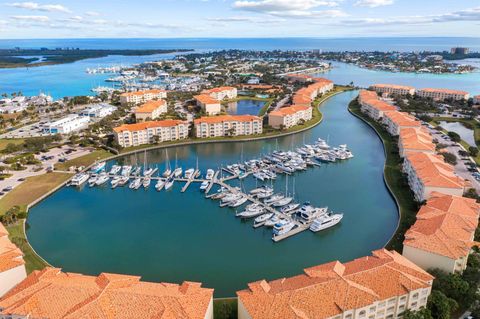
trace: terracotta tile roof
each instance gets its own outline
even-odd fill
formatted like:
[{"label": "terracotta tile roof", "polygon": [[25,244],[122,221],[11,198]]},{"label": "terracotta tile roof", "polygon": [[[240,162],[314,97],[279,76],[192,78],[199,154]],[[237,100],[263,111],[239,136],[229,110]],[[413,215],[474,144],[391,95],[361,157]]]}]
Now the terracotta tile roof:
[{"label": "terracotta tile roof", "polygon": [[236,89],[235,87],[225,86],[223,87],[218,87],[206,90],[203,90],[202,93],[203,94],[217,93],[225,91],[237,90]]},{"label": "terracotta tile roof", "polygon": [[431,136],[426,129],[422,127],[422,129],[418,130],[411,128],[401,128],[399,136],[399,142],[402,146],[404,150],[408,150],[408,149],[412,150],[431,151],[431,152],[435,151],[435,145]]},{"label": "terracotta tile roof", "polygon": [[135,109],[135,113],[150,113],[157,109],[158,108],[163,106],[166,105],[166,101],[164,100],[152,100],[150,101],[149,101]]},{"label": "terracotta tile roof", "polygon": [[25,263],[23,259],[23,254],[19,248],[9,240],[8,236],[8,232],[4,226],[0,222],[0,273],[4,272],[17,267],[24,265]]},{"label": "terracotta tile roof", "polygon": [[404,90],[410,90],[415,89],[414,87],[410,86],[399,85],[391,84],[373,84],[375,85],[371,85],[370,88],[390,88]]},{"label": "terracotta tile roof", "polygon": [[294,105],[309,105],[313,102],[313,98],[314,98],[318,95],[318,91],[322,89],[326,86],[333,84],[333,82],[327,79],[321,78],[315,78],[308,76],[307,77],[312,79],[315,83],[303,88],[299,89],[294,95],[292,99]]},{"label": "terracotta tile roof", "polygon": [[261,118],[257,116],[249,115],[217,115],[219,116],[203,117],[194,120],[195,125],[203,123],[213,124],[216,123],[228,122],[232,121],[237,122],[242,122],[261,121]]},{"label": "terracotta tile roof", "polygon": [[164,92],[168,92],[164,90],[143,90],[145,91],[141,91],[129,92],[123,93],[120,95],[126,97],[131,96],[141,96],[147,94],[158,94]]},{"label": "terracotta tile roof", "polygon": [[448,89],[434,88],[425,88],[418,91],[420,91],[434,93],[441,93],[454,94],[465,95],[469,94],[469,93],[465,91]]},{"label": "terracotta tile roof", "polygon": [[292,105],[292,106],[280,108],[280,109],[270,112],[269,115],[278,116],[282,116],[291,115],[301,111],[305,111],[311,108],[310,106],[296,105]]},{"label": "terracotta tile roof", "polygon": [[399,127],[421,127],[421,124],[415,117],[404,112],[393,111],[385,114],[385,118],[386,116],[390,121],[394,123]]},{"label": "terracotta tile roof", "polygon": [[221,103],[217,100],[206,94],[200,94],[202,95],[197,95],[193,97],[198,101],[203,104],[217,104]]},{"label": "terracotta tile roof", "polygon": [[466,182],[455,174],[454,169],[450,164],[444,163],[443,156],[419,152],[406,152],[406,157],[410,163],[419,179],[422,181],[423,185],[433,187],[458,188],[464,188]]},{"label": "terracotta tile roof", "polygon": [[404,245],[413,247],[439,255],[454,259],[467,256],[469,253],[473,244],[472,239],[475,231],[478,226],[478,219],[480,215],[480,205],[473,199],[462,197],[442,194],[435,192],[427,202],[426,205],[422,206],[417,215],[417,221],[405,234]]},{"label": "terracotta tile roof", "polygon": [[120,126],[113,129],[117,133],[125,131],[141,131],[149,128],[164,127],[171,127],[176,126],[180,124],[187,124],[187,122],[179,120],[163,120],[159,121],[147,121],[139,123],[131,124],[124,124]]},{"label": "terracotta tile roof", "polygon": [[201,288],[201,283],[184,282],[180,285],[165,283],[158,283],[142,282],[139,277],[103,273],[97,277],[61,272],[60,269],[48,268],[41,271],[36,271],[31,274],[22,282],[0,299],[0,314],[28,316],[35,318],[48,318],[52,319],[61,318],[75,319],[80,318],[98,319],[109,318],[115,319],[140,318],[172,319],[177,318],[204,318],[213,295],[213,289]]},{"label": "terracotta tile roof", "polygon": [[268,282],[264,280],[248,284],[248,289],[237,292],[238,297],[247,310],[252,319],[283,318],[281,319],[314,318],[319,319],[332,317],[349,310],[365,307],[377,301],[405,294],[413,290],[430,287],[433,277],[397,253],[384,250],[374,251],[372,256],[362,258],[343,264],[337,261],[305,269],[304,274],[288,278],[284,278]]}]

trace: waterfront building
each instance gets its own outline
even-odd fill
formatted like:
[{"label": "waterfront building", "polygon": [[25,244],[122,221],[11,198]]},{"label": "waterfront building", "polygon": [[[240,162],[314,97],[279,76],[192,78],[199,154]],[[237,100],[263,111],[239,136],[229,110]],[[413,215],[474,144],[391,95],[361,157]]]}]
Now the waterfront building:
[{"label": "waterfront building", "polygon": [[140,277],[124,275],[103,273],[96,277],[73,273],[65,273],[58,269],[48,267],[40,271],[34,271],[22,282],[0,299],[0,318],[47,318],[52,319],[63,318],[67,319],[82,318],[142,318],[146,319],[151,318],[165,319],[174,318],[192,318],[213,319],[213,289],[202,288],[200,283],[186,281],[179,285],[168,283],[157,283],[140,281]]},{"label": "waterfront building", "polygon": [[426,89],[421,89],[416,91],[416,94],[421,97],[426,98],[431,98],[435,100],[439,101],[447,99],[460,100],[468,100],[470,96],[468,92],[464,91],[446,89],[424,88]]},{"label": "waterfront building", "polygon": [[421,123],[413,116],[404,112],[393,111],[384,113],[384,116],[382,120],[386,128],[390,135],[394,136],[398,136],[400,134],[400,130],[404,128],[412,128],[418,131],[421,127]]},{"label": "waterfront building", "polygon": [[19,283],[26,278],[27,274],[26,275],[25,263],[23,259],[23,254],[20,249],[9,240],[8,236],[9,234],[5,227],[0,222],[0,297],[2,296]]},{"label": "waterfront building", "polygon": [[22,103],[23,104],[6,104],[1,106],[0,109],[0,114],[11,114],[20,113],[27,109],[28,106],[26,104]]},{"label": "waterfront building", "polygon": [[473,97],[473,103],[476,104],[480,104],[480,95],[477,95]]},{"label": "waterfront building", "polygon": [[216,115],[220,113],[221,111],[221,105],[219,101],[206,94],[200,94],[202,95],[198,95],[194,96],[195,101],[196,99],[197,106],[201,107],[202,110],[208,115]]},{"label": "waterfront building", "polygon": [[426,128],[422,127],[420,129],[408,128],[402,128],[400,131],[398,143],[400,157],[405,157],[406,152],[424,152],[434,154],[436,147],[431,136]]},{"label": "waterfront building", "polygon": [[97,104],[89,106],[80,113],[81,116],[86,116],[92,118],[102,118],[112,114],[112,113],[118,109],[114,106],[107,103],[99,103],[101,104]]},{"label": "waterfront building", "polygon": [[250,115],[220,115],[222,116],[204,117],[194,120],[194,122],[196,137],[202,138],[217,137],[230,136],[253,135],[261,134],[263,130],[262,119],[261,117]]},{"label": "waterfront building", "polygon": [[385,93],[389,94],[405,96],[408,95],[414,95],[415,93],[415,88],[410,86],[397,85],[391,84],[375,84],[369,87],[369,89],[375,91],[375,92],[384,94]]},{"label": "waterfront building", "polygon": [[416,216],[417,219],[414,225],[406,232],[405,237],[403,251],[403,255],[417,265],[426,270],[436,268],[443,270],[449,273],[462,272],[467,266],[467,261],[473,245],[480,245],[474,241],[474,237],[475,231],[478,226],[478,221],[480,213],[480,205],[476,203],[475,199],[449,195],[433,192],[424,206],[422,206]]},{"label": "waterfront building", "polygon": [[168,109],[167,108],[167,104],[165,100],[152,100],[143,104],[134,110],[136,121],[139,122],[149,120],[154,120],[161,116],[162,114],[167,113]]},{"label": "waterfront building", "polygon": [[310,83],[314,81],[314,78],[310,76],[305,74],[301,74],[297,73],[298,74],[293,73],[292,74],[288,74],[285,76],[289,81],[293,82],[306,83]]},{"label": "waterfront building", "polygon": [[238,319],[297,318],[336,319],[388,319],[399,318],[406,309],[414,311],[426,306],[431,290],[433,277],[425,271],[395,251],[389,251],[382,249],[373,252],[371,256],[361,258],[345,263],[336,261],[304,269],[304,274],[271,281],[262,280],[248,284],[248,288],[237,292],[238,298]]},{"label": "waterfront building", "polygon": [[120,101],[122,105],[125,105],[131,103],[135,104],[144,103],[151,100],[158,99],[166,99],[167,97],[167,91],[163,90],[143,90],[145,91],[127,92],[120,95]]},{"label": "waterfront building", "polygon": [[292,99],[294,105],[299,105],[310,106],[317,96],[324,94],[333,89],[334,85],[332,81],[322,78],[312,78],[313,83],[306,87],[299,89],[294,95]]},{"label": "waterfront building", "polygon": [[161,121],[146,121],[141,123],[131,124],[125,124],[113,129],[115,137],[119,145],[123,147],[128,147],[154,143],[155,142],[161,142],[179,140],[188,138],[188,122],[177,120],[163,120]]},{"label": "waterfront building", "polygon": [[78,131],[87,127],[90,120],[90,118],[85,116],[80,116],[76,114],[71,114],[58,120],[44,124],[42,130],[42,134],[67,134]]},{"label": "waterfront building", "polygon": [[465,181],[454,173],[454,167],[444,161],[442,156],[423,152],[407,152],[404,154],[403,171],[407,174],[409,185],[414,194],[415,198],[418,202],[422,202],[430,198],[432,192],[437,192],[449,195],[462,196],[465,188]]},{"label": "waterfront building", "polygon": [[379,99],[378,95],[373,91],[362,90],[359,94],[359,102],[361,106],[361,111],[370,117],[377,121],[381,120],[385,115],[388,112],[392,111],[396,111],[396,108],[392,105],[385,102]]},{"label": "waterfront building", "polygon": [[220,101],[226,99],[233,99],[237,97],[237,89],[238,88],[225,86],[226,87],[220,87],[214,88],[207,90],[202,91],[202,95],[203,94],[207,95],[214,99]]},{"label": "waterfront building", "polygon": [[280,109],[272,111],[268,114],[268,124],[272,127],[277,129],[282,128],[287,129],[291,127],[299,124],[302,122],[306,122],[312,119],[313,108],[309,106],[296,105],[292,105],[292,106],[280,108]]}]

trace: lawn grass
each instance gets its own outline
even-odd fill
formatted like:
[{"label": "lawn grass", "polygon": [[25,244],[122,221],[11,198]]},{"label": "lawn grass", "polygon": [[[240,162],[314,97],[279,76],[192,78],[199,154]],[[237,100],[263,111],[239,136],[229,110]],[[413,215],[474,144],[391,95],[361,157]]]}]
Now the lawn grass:
[{"label": "lawn grass", "polygon": [[399,224],[397,229],[391,240],[387,243],[386,248],[395,250],[401,253],[403,248],[403,244],[405,232],[412,226],[416,219],[416,215],[418,211],[419,207],[409,186],[406,177],[402,171],[402,160],[399,155],[398,146],[398,138],[391,136],[384,128],[384,127],[368,117],[361,112],[359,103],[355,100],[349,104],[349,111],[353,114],[367,123],[374,128],[383,143],[386,155],[386,160],[384,170],[384,177],[386,184],[399,207],[400,217]]},{"label": "lawn grass", "polygon": [[88,166],[94,163],[95,161],[104,159],[112,156],[113,154],[105,150],[101,149],[100,150],[96,150],[90,153],[80,157],[67,161],[63,163],[59,163],[55,164],[55,169],[58,170],[67,171],[70,167],[75,166],[77,167],[82,166]]},{"label": "lawn grass", "polygon": [[41,258],[37,255],[28,242],[25,235],[24,230],[24,224],[25,220],[20,220],[16,225],[8,226],[6,227],[9,233],[9,237],[12,243],[13,243],[19,248],[20,248],[24,255],[24,259],[27,272],[28,274],[35,270],[40,270],[44,268],[49,265]]},{"label": "lawn grass", "polygon": [[28,205],[49,192],[70,178],[72,174],[66,173],[60,173],[54,172],[37,176],[29,177],[25,181],[8,193],[2,198],[0,200],[0,215],[4,214],[7,211],[14,206],[19,206],[23,209],[26,209]]},{"label": "lawn grass", "polygon": [[6,146],[9,144],[19,145],[24,143],[26,141],[23,139],[0,139],[0,152],[4,150],[5,150]]},{"label": "lawn grass", "polygon": [[213,305],[214,311],[214,318],[217,319],[234,319],[238,318],[237,307],[238,303],[237,298],[221,298],[219,299],[214,299]]}]

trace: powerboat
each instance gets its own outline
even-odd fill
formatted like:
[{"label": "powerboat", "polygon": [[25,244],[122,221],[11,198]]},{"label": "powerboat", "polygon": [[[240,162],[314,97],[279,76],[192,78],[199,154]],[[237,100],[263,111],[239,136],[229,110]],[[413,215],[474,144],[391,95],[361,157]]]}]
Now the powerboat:
[{"label": "powerboat", "polygon": [[269,220],[275,214],[271,213],[267,213],[259,216],[255,218],[253,227],[254,225],[255,229],[257,227],[263,226],[267,220]]},{"label": "powerboat", "polygon": [[159,191],[164,187],[165,183],[165,181],[161,179],[158,179],[158,180],[155,186],[156,190]]},{"label": "powerboat", "polygon": [[80,186],[82,185],[89,180],[89,174],[87,173],[80,173],[78,174],[77,174],[72,178],[71,183],[70,185],[75,186]]},{"label": "powerboat", "polygon": [[208,187],[210,183],[207,181],[203,181],[200,186],[200,190],[202,191],[206,191],[206,190]]},{"label": "powerboat", "polygon": [[273,214],[273,216],[269,219],[265,221],[264,225],[267,227],[272,227],[282,219],[279,215],[275,214]]},{"label": "powerboat", "polygon": [[292,203],[285,206],[280,209],[281,213],[286,214],[294,212],[300,205],[301,204],[296,203]]},{"label": "powerboat", "polygon": [[121,171],[122,167],[118,165],[113,165],[110,170],[109,174],[114,175],[118,174]]},{"label": "powerboat", "polygon": [[111,187],[112,189],[117,187],[120,180],[121,180],[122,176],[118,175],[117,175],[113,177],[111,181]]},{"label": "powerboat", "polygon": [[130,174],[132,170],[132,166],[128,165],[124,165],[123,167],[122,165],[121,175],[124,176],[130,176]]},{"label": "powerboat", "polygon": [[215,171],[212,169],[207,169],[206,175],[206,179],[208,180],[212,180],[215,174]]},{"label": "powerboat", "polygon": [[118,180],[117,186],[123,186],[127,184],[130,178],[129,176],[122,176],[119,181]]},{"label": "powerboat", "polygon": [[343,214],[328,214],[330,215],[325,215],[319,218],[315,219],[310,228],[311,231],[316,232],[332,227],[338,224],[343,218]]},{"label": "powerboat", "polygon": [[103,170],[104,170],[106,163],[104,162],[100,162],[98,163],[93,166],[92,165],[91,172],[94,173],[98,173],[102,171]]},{"label": "powerboat", "polygon": [[305,211],[307,210],[302,211],[300,208],[300,217],[306,224],[311,223],[316,219],[326,215],[328,211],[328,208],[324,207],[325,208],[314,208],[312,212],[312,210]]},{"label": "powerboat", "polygon": [[139,178],[135,178],[130,184],[129,187],[130,189],[134,189],[137,190],[142,184],[142,178],[138,177]]},{"label": "powerboat", "polygon": [[276,236],[283,235],[287,233],[293,229],[296,225],[293,221],[284,219],[275,224],[273,230],[273,234],[274,238]]},{"label": "powerboat", "polygon": [[109,177],[107,173],[103,173],[99,175],[95,183],[95,185],[99,186],[104,184],[105,183],[109,180]]},{"label": "powerboat", "polygon": [[185,179],[189,179],[193,178],[193,175],[195,171],[193,168],[188,169],[186,170],[184,175]]},{"label": "powerboat", "polygon": [[88,183],[90,187],[92,187],[96,185],[97,177],[98,179],[97,175],[91,175],[89,179],[88,178]]},{"label": "powerboat", "polygon": [[148,188],[149,187],[151,183],[151,179],[149,177],[145,177],[143,180],[143,184],[142,182],[144,188]]}]

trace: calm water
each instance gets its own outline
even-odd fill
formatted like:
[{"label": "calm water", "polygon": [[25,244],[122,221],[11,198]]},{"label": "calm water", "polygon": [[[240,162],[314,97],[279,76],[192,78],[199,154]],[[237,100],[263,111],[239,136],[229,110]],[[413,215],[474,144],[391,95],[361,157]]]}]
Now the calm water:
[{"label": "calm water", "polygon": [[[187,48],[202,51],[226,49],[245,49],[260,50],[289,49],[302,50],[315,49],[339,51],[346,50],[397,50],[401,51],[448,50],[454,46],[466,46],[475,51],[480,51],[480,38],[355,38],[333,39],[312,38],[260,39],[229,39],[215,38],[213,39],[64,39],[50,40],[46,39],[34,40],[0,40],[0,48],[11,48],[15,47],[32,48],[78,47],[86,49],[124,49],[128,48],[147,49],[160,49]],[[112,56],[104,58],[84,60],[69,64],[23,69],[0,69],[0,93],[9,93],[21,91],[26,95],[36,95],[40,92],[50,93],[54,98],[61,98],[67,96],[92,94],[91,88],[98,86],[111,86],[111,83],[103,82],[109,75],[89,75],[85,73],[85,69],[101,66],[120,65],[127,65],[166,58],[171,58],[172,54],[161,56]],[[443,75],[392,73],[366,70],[349,65],[335,63],[336,67],[325,75],[339,84],[347,84],[353,81],[356,85],[367,86],[373,83],[392,83],[412,85],[418,87],[440,87],[466,90],[473,94],[480,94],[480,72],[461,75]]]},{"label": "calm water", "polygon": [[[348,113],[347,105],[357,92],[347,92],[332,98],[323,105],[324,122],[308,132],[272,140],[232,144],[228,143],[169,148],[172,166],[177,153],[179,166],[194,167],[198,155],[200,168],[216,167],[241,160],[242,152],[244,160],[254,158],[275,148],[287,149],[304,142],[312,142],[319,137],[328,138],[331,145],[347,143],[356,157],[340,164],[330,164],[295,175],[296,199],[302,202],[308,200],[318,206],[327,206],[333,210],[345,214],[342,224],[330,230],[315,234],[307,231],[279,243],[272,243],[270,229],[252,229],[252,221],[244,222],[234,217],[234,209],[219,208],[218,202],[205,199],[198,190],[198,185],[192,185],[186,193],[179,193],[182,185],[176,184],[171,192],[157,192],[153,189],[133,191],[127,188],[111,190],[107,187],[78,189],[65,187],[32,209],[28,218],[28,237],[32,245],[47,261],[67,271],[94,274],[109,272],[141,275],[144,280],[175,282],[186,280],[202,281],[206,287],[213,287],[217,297],[234,295],[235,291],[246,287],[246,283],[264,278],[270,279],[297,274],[305,267],[337,259],[344,261],[365,255],[372,250],[382,247],[394,232],[398,219],[397,209],[383,182],[384,155],[381,142],[370,127]],[[165,150],[147,152],[148,162],[158,164],[162,170],[165,164]],[[144,163],[144,154],[122,158],[121,163]],[[287,182],[280,176],[273,186],[280,192]],[[248,190],[255,186],[254,178],[246,180],[244,186]],[[292,176],[288,183],[290,192],[293,187]]]},{"label": "calm water", "polygon": [[227,108],[226,106],[226,111],[228,114],[237,115],[245,115],[243,114],[257,115],[265,104],[266,103],[262,101],[250,100],[239,100],[241,101],[228,103]]},{"label": "calm water", "polygon": [[461,123],[459,122],[452,122],[441,121],[440,126],[448,131],[452,131],[460,135],[461,138],[471,146],[476,146],[473,130],[466,127]]}]

